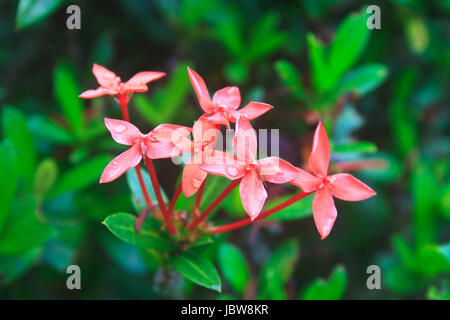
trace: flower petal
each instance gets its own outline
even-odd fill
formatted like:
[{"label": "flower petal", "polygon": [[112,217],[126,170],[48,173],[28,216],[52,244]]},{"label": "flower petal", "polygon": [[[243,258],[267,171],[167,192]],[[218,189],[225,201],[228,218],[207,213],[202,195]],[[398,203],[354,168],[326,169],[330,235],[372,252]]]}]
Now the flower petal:
[{"label": "flower petal", "polygon": [[267,197],[267,193],[261,180],[256,170],[257,169],[251,169],[242,179],[240,185],[240,191],[241,201],[245,210],[253,221],[258,216],[262,209],[265,201]]},{"label": "flower petal", "polygon": [[224,106],[227,111],[229,111],[236,110],[240,105],[241,101],[241,97],[240,92],[238,87],[234,86],[229,86],[215,92],[215,93],[212,100],[213,102],[217,107]]},{"label": "flower petal", "polygon": [[375,191],[365,184],[350,174],[343,173],[332,175],[329,179],[333,181],[330,185],[331,192],[333,196],[342,200],[349,201],[361,201],[376,195]]},{"label": "flower petal", "polygon": [[177,140],[181,140],[180,137],[186,137],[190,135],[192,131],[192,129],[188,127],[178,125],[166,124],[160,124],[149,133],[149,136],[153,137],[162,142],[167,142]]},{"label": "flower petal", "polygon": [[134,145],[126,151],[122,153],[112,160],[105,168],[100,178],[100,183],[107,183],[113,181],[119,177],[129,169],[138,165],[142,158],[141,151],[141,147],[140,143]]},{"label": "flower petal", "polygon": [[309,165],[313,173],[323,177],[327,176],[328,167],[330,156],[330,148],[327,134],[325,129],[321,122],[319,122],[314,135],[313,144],[311,154],[309,158]]},{"label": "flower petal", "polygon": [[97,80],[100,85],[108,89],[118,89],[119,85],[121,81],[119,77],[113,72],[102,66],[94,63],[92,71]]},{"label": "flower petal", "polygon": [[236,125],[236,130],[233,142],[234,149],[238,158],[248,163],[252,163],[256,160],[257,144],[257,140],[255,131],[252,127],[249,120],[244,116],[239,116]]},{"label": "flower petal", "polygon": [[319,178],[299,168],[296,168],[296,174],[293,180],[290,181],[290,183],[299,187],[305,192],[311,192],[317,189],[322,182],[322,179]]},{"label": "flower petal", "polygon": [[245,173],[245,163],[238,160],[234,155],[221,151],[215,150],[212,154],[208,156],[204,152],[203,156],[202,163],[198,163],[197,159],[194,163],[199,164],[201,169],[211,174],[223,176],[229,179],[234,180],[242,177]]},{"label": "flower petal", "polygon": [[102,87],[98,87],[97,89],[93,90],[89,90],[85,91],[78,96],[80,98],[88,99],[95,98],[101,96],[110,94],[110,91]]},{"label": "flower petal", "polygon": [[206,119],[210,122],[216,125],[224,125],[229,126],[229,121],[227,117],[224,113],[219,111],[219,112],[214,113],[214,114],[207,117]]},{"label": "flower petal", "polygon": [[126,82],[126,84],[131,86],[140,85],[145,85],[149,82],[157,80],[165,76],[167,74],[163,72],[156,72],[146,71],[144,72],[140,72],[136,74],[130,79]]},{"label": "flower petal", "polygon": [[259,172],[266,181],[273,183],[281,184],[282,183],[286,183],[290,181],[295,177],[296,173],[296,169],[293,165],[286,161],[277,157],[270,157],[258,160],[258,164]]},{"label": "flower petal", "polygon": [[209,116],[203,115],[193,124],[192,134],[195,142],[197,143],[202,144],[214,141],[219,133],[220,132],[218,126],[208,120]]},{"label": "flower petal", "polygon": [[326,186],[324,188],[317,190],[313,200],[313,215],[316,226],[321,236],[321,239],[325,239],[331,231],[337,216],[337,211],[330,191]]},{"label": "flower petal", "polygon": [[214,107],[212,101],[205,83],[203,79],[193,70],[191,68],[187,67],[189,78],[192,85],[197,96],[200,105],[203,110],[207,113],[212,113]]},{"label": "flower petal", "polygon": [[203,183],[207,176],[207,172],[203,171],[197,164],[193,164],[189,161],[185,165],[183,170],[182,181],[182,189],[185,197],[189,197],[196,193]]},{"label": "flower petal", "polygon": [[157,159],[170,158],[174,157],[179,156],[183,154],[183,150],[178,147],[171,142],[155,142],[145,139],[144,144],[146,148],[145,152],[147,156],[151,159]]},{"label": "flower petal", "polygon": [[262,115],[273,108],[273,106],[265,103],[255,102],[251,102],[242,108],[237,111],[230,114],[230,121],[235,122],[238,117],[238,113],[244,115],[250,120],[252,120]]},{"label": "flower petal", "polygon": [[132,124],[126,121],[116,119],[106,118],[104,120],[107,128],[110,132],[114,140],[119,143],[126,145],[130,145],[134,144],[137,140],[142,138],[142,136],[138,128],[137,128]]}]

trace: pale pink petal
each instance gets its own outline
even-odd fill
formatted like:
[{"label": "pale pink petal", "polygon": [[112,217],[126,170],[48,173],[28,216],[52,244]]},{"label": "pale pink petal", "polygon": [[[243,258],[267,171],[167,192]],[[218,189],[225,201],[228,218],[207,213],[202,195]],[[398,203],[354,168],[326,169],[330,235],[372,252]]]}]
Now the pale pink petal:
[{"label": "pale pink petal", "polygon": [[204,158],[202,159],[202,163],[197,163],[198,161],[194,162],[199,165],[201,169],[211,174],[223,176],[229,179],[234,180],[242,177],[245,173],[245,163],[237,159],[234,155],[216,150],[213,151],[215,152],[208,156],[203,154]]},{"label": "pale pink petal", "polygon": [[220,131],[219,132],[219,127],[215,124],[207,120],[207,116],[203,115],[195,122],[192,129],[192,133],[194,140],[194,142],[201,144],[210,142],[216,139],[216,138]]},{"label": "pale pink petal", "polygon": [[130,79],[126,82],[126,84],[131,86],[140,85],[145,85],[149,82],[157,80],[165,76],[167,74],[163,72],[156,72],[146,71],[144,72],[140,72],[136,74]]},{"label": "pale pink petal", "polygon": [[211,115],[206,118],[208,121],[216,125],[224,125],[229,126],[229,121],[227,117],[224,113],[219,111]]},{"label": "pale pink petal", "polygon": [[296,173],[296,169],[293,165],[286,161],[277,157],[270,157],[258,160],[258,167],[260,175],[268,182],[275,183],[279,184],[288,182],[295,178]]},{"label": "pale pink petal", "polygon": [[218,107],[224,107],[227,111],[231,111],[236,110],[239,106],[241,102],[241,97],[240,92],[238,87],[234,86],[230,86],[219,90],[215,92],[215,93],[212,100],[214,104]]},{"label": "pale pink petal", "polygon": [[119,77],[113,72],[104,67],[94,63],[92,71],[97,80],[100,85],[106,88],[111,89],[117,89],[120,83],[121,82]]},{"label": "pale pink petal", "polygon": [[332,183],[330,185],[331,192],[333,196],[342,200],[349,201],[359,201],[364,200],[376,195],[375,191],[365,184],[351,175],[349,174],[343,173],[333,175],[329,178]]},{"label": "pale pink petal", "polygon": [[144,144],[146,148],[145,152],[147,156],[151,159],[157,159],[170,158],[174,157],[179,156],[183,154],[183,150],[179,148],[171,142],[154,142],[144,138]]},{"label": "pale pink petal", "polygon": [[319,187],[322,182],[323,179],[317,177],[299,168],[296,168],[296,174],[293,180],[290,181],[290,183],[299,187],[305,192],[311,192],[315,190]]},{"label": "pale pink petal", "polygon": [[321,236],[321,239],[325,239],[331,231],[337,216],[337,211],[330,191],[327,186],[316,191],[313,201],[313,215],[316,226]]},{"label": "pale pink petal", "polygon": [[264,205],[265,201],[267,197],[267,193],[261,180],[256,170],[257,169],[252,169],[243,177],[240,183],[240,191],[241,201],[243,205],[244,209],[253,221],[258,216],[262,209]]},{"label": "pale pink petal", "polygon": [[208,173],[204,171],[196,164],[192,164],[189,160],[185,165],[183,170],[182,183],[182,189],[185,196],[189,197],[196,193],[206,178]]},{"label": "pale pink petal", "polygon": [[88,99],[95,98],[101,96],[110,94],[110,91],[102,87],[98,87],[97,89],[93,90],[89,90],[85,91],[78,96],[80,98]]},{"label": "pale pink petal", "polygon": [[242,108],[237,111],[230,113],[230,121],[235,122],[236,122],[237,119],[239,114],[246,115],[247,119],[252,120],[264,114],[268,111],[274,108],[273,107],[273,106],[265,103],[255,102],[251,102]]},{"label": "pale pink petal", "polygon": [[191,133],[193,129],[183,126],[168,124],[161,124],[151,131],[148,135],[149,140],[155,139],[159,142],[171,142],[181,150],[190,151],[192,143],[188,137]]},{"label": "pale pink petal", "polygon": [[248,163],[252,163],[256,160],[257,144],[257,140],[255,131],[252,127],[249,120],[245,116],[240,116],[236,124],[236,130],[233,142],[234,149],[238,158]]},{"label": "pale pink petal", "polygon": [[309,158],[309,165],[313,173],[323,177],[327,176],[328,167],[330,156],[330,148],[327,134],[325,129],[321,122],[319,122],[314,135],[313,144],[311,154]]},{"label": "pale pink petal", "polygon": [[200,105],[203,110],[207,113],[212,113],[214,106],[205,83],[203,79],[193,70],[187,66],[189,78],[192,85],[196,94]]},{"label": "pale pink petal", "polygon": [[142,158],[141,152],[141,148],[140,143],[134,145],[126,151],[122,153],[111,161],[105,168],[102,174],[100,179],[100,183],[107,183],[113,181],[119,177],[129,169],[138,165]]},{"label": "pale pink petal", "polygon": [[134,144],[136,141],[142,138],[142,136],[138,128],[137,128],[132,124],[126,121],[116,119],[106,118],[104,120],[107,128],[110,132],[112,136],[115,141],[121,144],[130,145]]},{"label": "pale pink petal", "polygon": [[144,92],[148,91],[148,86],[144,84],[130,84],[126,83],[122,89],[122,92],[128,92],[126,93],[135,92]]}]

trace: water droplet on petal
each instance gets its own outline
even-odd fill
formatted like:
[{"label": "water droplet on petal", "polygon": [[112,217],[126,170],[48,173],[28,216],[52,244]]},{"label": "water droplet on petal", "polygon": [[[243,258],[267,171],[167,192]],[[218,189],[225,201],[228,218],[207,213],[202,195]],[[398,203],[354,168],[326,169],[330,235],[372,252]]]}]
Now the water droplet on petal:
[{"label": "water droplet on petal", "polygon": [[236,176],[238,172],[237,168],[233,167],[228,167],[226,170],[229,175],[232,176]]},{"label": "water droplet on petal", "polygon": [[201,180],[194,178],[193,178],[191,182],[191,183],[194,188],[199,188],[201,186],[202,182]]},{"label": "water droplet on petal", "polygon": [[127,129],[128,128],[124,125],[119,125],[115,128],[115,132],[120,134],[121,133],[125,132]]}]

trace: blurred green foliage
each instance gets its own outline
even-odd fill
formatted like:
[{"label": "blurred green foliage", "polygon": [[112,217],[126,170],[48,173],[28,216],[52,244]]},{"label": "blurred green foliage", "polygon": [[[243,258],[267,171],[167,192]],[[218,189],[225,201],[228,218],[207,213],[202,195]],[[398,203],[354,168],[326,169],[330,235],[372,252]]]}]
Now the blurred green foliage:
[{"label": "blurred green foliage", "polygon": [[[106,5],[90,1],[78,1],[82,14],[82,30],[66,30],[66,2],[61,0],[22,0],[0,2],[0,103],[1,109],[0,174],[0,298],[103,298],[332,299],[390,299],[413,298],[449,299],[450,249],[450,179],[449,100],[450,48],[447,43],[449,6],[445,2],[391,1],[381,2],[381,31],[366,28],[367,13],[361,1],[308,0],[300,2],[181,0],[115,0]],[[212,91],[233,83],[240,86],[244,101],[261,100],[277,108],[255,122],[255,128],[280,128],[280,155],[298,166],[305,165],[314,124],[323,118],[332,143],[332,170],[353,172],[377,191],[377,196],[362,203],[336,203],[340,214],[330,238],[320,241],[311,218],[311,196],[252,226],[221,236],[199,238],[196,242],[183,244],[185,251],[166,234],[156,219],[147,219],[139,236],[133,231],[134,215],[142,210],[144,202],[134,169],[114,183],[100,186],[96,184],[105,165],[123,148],[111,140],[103,124],[103,117],[120,118],[120,109],[110,96],[88,101],[76,98],[83,90],[97,86],[90,70],[94,62],[105,65],[124,79],[141,70],[167,71],[168,77],[151,85],[148,94],[135,94],[130,105],[131,119],[145,132],[162,122],[190,125],[201,114],[185,71],[188,64],[202,74]],[[215,222],[219,223],[245,216],[237,192],[233,192],[215,211]],[[155,164],[166,195],[172,195],[182,168],[162,160]],[[65,286],[65,270],[69,264],[79,264],[83,273],[81,292],[68,291]],[[223,188],[226,179],[210,176],[200,208],[204,209]],[[366,289],[366,267],[373,264],[381,265],[382,290]],[[274,206],[296,192],[288,187],[270,186],[267,208]],[[192,207],[194,199],[181,197],[177,209]],[[145,181],[154,198],[148,175],[144,170]]]}]

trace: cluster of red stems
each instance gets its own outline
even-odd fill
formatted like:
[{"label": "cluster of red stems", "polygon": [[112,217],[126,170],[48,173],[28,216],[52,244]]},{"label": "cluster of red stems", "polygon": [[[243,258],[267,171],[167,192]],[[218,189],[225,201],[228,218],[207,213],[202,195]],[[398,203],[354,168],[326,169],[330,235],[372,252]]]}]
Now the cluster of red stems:
[{"label": "cluster of red stems", "polygon": [[[197,193],[191,219],[187,226],[187,230],[192,231],[198,226],[204,226],[205,219],[230,193],[238,184],[243,207],[250,217],[230,224],[221,226],[208,226],[205,230],[213,235],[242,227],[273,214],[314,193],[312,209],[315,223],[322,239],[329,235],[338,214],[332,197],[348,201],[358,201],[366,199],[376,194],[372,189],[348,173],[328,174],[330,148],[326,130],[320,121],[315,131],[309,165],[312,174],[294,166],[288,162],[277,157],[269,157],[257,160],[257,138],[250,121],[269,111],[274,106],[258,102],[251,102],[239,110],[241,99],[239,88],[232,85],[216,91],[212,99],[204,81],[192,68],[187,68],[189,78],[204,114],[195,122],[192,128],[168,124],[161,124],[145,135],[129,121],[128,102],[134,92],[146,92],[148,83],[166,75],[161,72],[140,72],[124,83],[116,74],[100,65],[94,64],[93,73],[101,87],[83,92],[79,97],[88,99],[106,95],[114,96],[121,107],[123,120],[105,118],[105,125],[116,142],[130,146],[128,150],[120,154],[107,165],[100,178],[100,183],[106,183],[115,180],[131,168],[135,169],[147,206],[136,220],[136,229],[138,233],[149,211],[160,212],[166,223],[169,232],[175,236],[178,231],[172,220],[175,213],[174,207],[182,191],[187,198]],[[164,202],[152,159],[172,158],[183,154],[191,154],[191,158],[185,164],[181,181],[169,203]],[[266,211],[262,211],[267,195],[264,182],[279,184],[288,183],[300,187],[302,191],[286,201]],[[219,175],[228,178],[231,182],[204,211],[200,213],[200,204],[205,185],[207,174]],[[235,134],[233,140],[234,154],[215,150],[216,138],[222,125],[230,129],[230,123],[235,123]],[[146,188],[140,166],[143,157],[159,204],[153,203]]]}]

